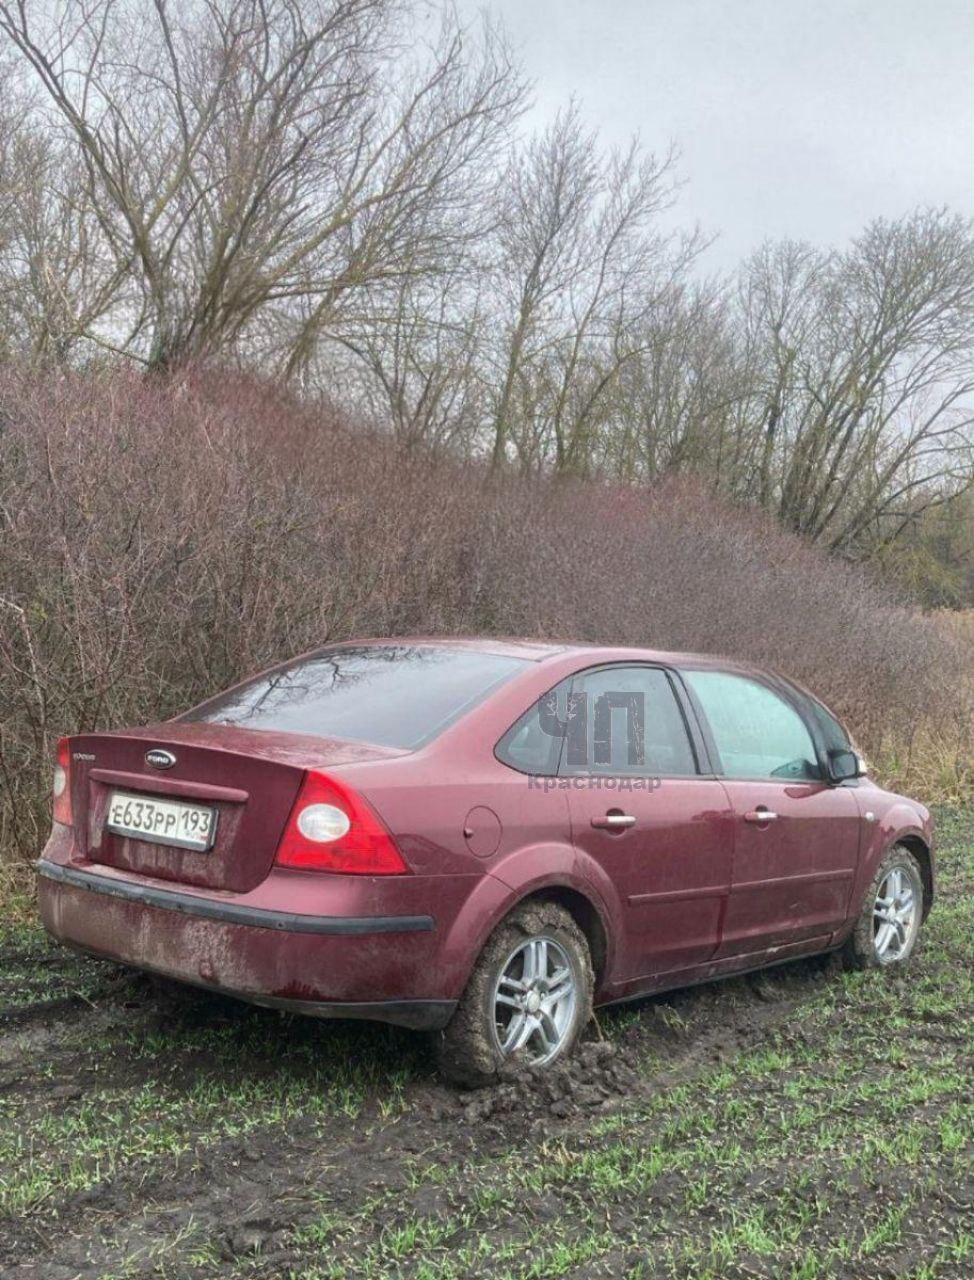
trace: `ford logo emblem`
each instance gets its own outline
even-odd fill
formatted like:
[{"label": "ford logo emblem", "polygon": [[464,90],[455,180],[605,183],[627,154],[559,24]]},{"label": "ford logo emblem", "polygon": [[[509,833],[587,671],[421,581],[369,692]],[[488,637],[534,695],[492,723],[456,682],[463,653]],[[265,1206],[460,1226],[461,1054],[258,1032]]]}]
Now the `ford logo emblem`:
[{"label": "ford logo emblem", "polygon": [[176,764],[176,759],[175,755],[167,750],[157,748],[153,748],[146,752],[145,757],[146,762],[151,766],[157,769],[168,769],[172,767]]}]

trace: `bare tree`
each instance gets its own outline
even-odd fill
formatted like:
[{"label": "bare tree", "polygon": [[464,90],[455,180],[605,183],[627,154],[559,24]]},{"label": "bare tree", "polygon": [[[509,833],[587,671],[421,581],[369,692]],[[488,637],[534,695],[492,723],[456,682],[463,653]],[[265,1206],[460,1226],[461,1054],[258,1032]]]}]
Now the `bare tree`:
[{"label": "bare tree", "polygon": [[551,457],[557,471],[580,473],[588,469],[599,453],[598,439],[616,379],[641,348],[640,323],[700,247],[696,236],[677,244],[657,228],[655,218],[672,200],[674,157],[644,156],[635,142],[624,152],[602,156],[595,135],[585,133],[574,105],[511,161],[504,187],[494,296],[500,300],[495,343],[492,462],[499,466],[512,448],[525,466],[536,467]]},{"label": "bare tree", "polygon": [[719,490],[723,479],[740,473],[739,446],[746,436],[740,425],[748,385],[722,282],[706,281],[669,289],[640,326],[639,350],[620,372],[612,407],[612,429],[607,438],[606,468],[611,474],[631,482],[650,482],[670,473],[694,473],[706,478]]},{"label": "bare tree", "polygon": [[474,453],[483,422],[485,393],[479,374],[485,305],[478,292],[478,267],[463,261],[456,269],[417,279],[407,279],[394,289],[372,291],[368,306],[354,324],[344,325],[339,343],[355,358],[348,375],[353,402],[362,403],[371,419],[389,426],[397,439],[407,450],[419,446],[448,446]]},{"label": "bare tree", "polygon": [[14,304],[14,277],[10,266],[15,226],[13,214],[14,201],[19,182],[14,155],[16,135],[15,125],[10,108],[11,74],[0,63],[0,359],[9,358],[12,326],[10,319]]},{"label": "bare tree", "polygon": [[408,57],[410,7],[387,0],[192,0],[177,7],[166,0],[40,0],[0,0],[0,30],[24,58],[47,97],[49,116],[69,134],[85,168],[87,195],[118,270],[136,283],[134,293],[101,333],[113,345],[157,367],[187,357],[235,350],[273,360],[290,376],[305,371],[349,294],[407,273],[435,270],[451,237],[469,233],[462,215],[475,208],[485,180],[483,169],[521,105],[524,90],[500,38],[487,26],[470,51],[454,18],[448,15],[427,54]]},{"label": "bare tree", "polygon": [[754,380],[750,448],[751,472],[746,494],[772,508],[791,529],[847,552],[881,537],[895,536],[898,521],[914,519],[918,508],[946,500],[974,478],[974,229],[967,221],[939,212],[922,212],[898,222],[876,221],[844,252],[821,253],[793,243],[765,248],[749,263],[743,277],[742,338]]},{"label": "bare tree", "polygon": [[6,213],[7,230],[0,232],[0,347],[10,355],[33,364],[62,365],[82,353],[91,355],[91,338],[100,319],[107,318],[120,303],[130,285],[124,272],[120,272],[100,229],[76,155],[54,138],[27,125],[20,128],[9,153],[9,165],[0,164],[0,198]]}]

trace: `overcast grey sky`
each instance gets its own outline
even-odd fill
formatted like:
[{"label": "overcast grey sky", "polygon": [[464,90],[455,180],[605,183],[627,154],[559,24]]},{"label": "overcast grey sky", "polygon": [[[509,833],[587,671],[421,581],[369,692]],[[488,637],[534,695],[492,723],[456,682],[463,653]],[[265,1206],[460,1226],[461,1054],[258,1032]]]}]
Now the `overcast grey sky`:
[{"label": "overcast grey sky", "polygon": [[678,204],[682,219],[722,235],[706,257],[713,268],[730,266],[767,237],[791,236],[828,244],[845,240],[874,215],[897,216],[921,204],[949,206],[974,216],[974,0],[664,0],[469,0],[458,0],[464,17],[484,8],[502,20],[537,91],[532,121],[545,121],[575,93],[587,119],[609,142],[624,142],[636,130],[649,150],[664,150],[671,140],[680,147],[685,185]]}]

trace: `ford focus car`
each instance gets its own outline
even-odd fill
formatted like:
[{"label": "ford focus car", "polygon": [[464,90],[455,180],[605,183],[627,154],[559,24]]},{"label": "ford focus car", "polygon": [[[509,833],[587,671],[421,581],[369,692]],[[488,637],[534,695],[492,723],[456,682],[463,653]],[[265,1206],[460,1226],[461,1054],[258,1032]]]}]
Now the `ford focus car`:
[{"label": "ford focus car", "polygon": [[860,967],[902,965],[934,900],[932,819],[924,806],[874,785],[840,723],[816,698],[783,678],[721,659],[643,650],[480,640],[396,640],[334,645],[273,668],[162,724],[62,739],[55,768],[53,830],[38,866],[41,915],[51,935],[86,952],[254,1002],[318,1016],[370,1018],[434,1031],[442,1069],[463,1083],[487,1082],[508,1057],[545,1067],[571,1051],[594,1007],[834,949]]}]

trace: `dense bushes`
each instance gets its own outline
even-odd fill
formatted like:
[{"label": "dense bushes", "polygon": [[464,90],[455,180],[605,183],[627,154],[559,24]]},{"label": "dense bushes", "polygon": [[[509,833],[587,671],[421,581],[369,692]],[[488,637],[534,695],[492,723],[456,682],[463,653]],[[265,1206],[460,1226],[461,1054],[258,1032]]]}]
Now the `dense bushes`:
[{"label": "dense bushes", "polygon": [[853,726],[867,752],[896,750],[900,769],[916,731],[959,742],[967,711],[959,703],[962,640],[892,602],[859,571],[823,556],[761,516],[730,510],[690,483],[674,482],[643,490],[493,476],[473,464],[411,451],[345,424],[333,410],[288,399],[268,385],[209,372],[147,379],[124,370],[100,377],[28,374],[0,371],[0,742],[3,791],[0,836],[5,856],[24,862],[34,856],[46,826],[49,763],[56,736],[66,731],[163,718],[251,669],[329,640],[360,634],[479,631],[582,638],[727,652],[774,666],[817,688]]}]

